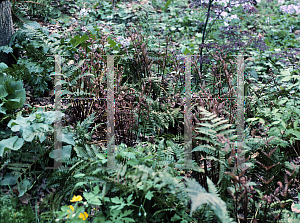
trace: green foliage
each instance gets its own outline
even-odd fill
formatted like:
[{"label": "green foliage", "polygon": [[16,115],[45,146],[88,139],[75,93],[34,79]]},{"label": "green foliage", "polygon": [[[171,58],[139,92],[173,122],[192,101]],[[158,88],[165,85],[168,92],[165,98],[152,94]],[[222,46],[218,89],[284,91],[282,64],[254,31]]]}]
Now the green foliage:
[{"label": "green foliage", "polygon": [[18,81],[4,73],[0,73],[0,113],[5,114],[5,115],[13,110],[18,109],[22,107],[24,103],[26,98],[25,89],[23,89],[23,83],[22,81]]},{"label": "green foliage", "polygon": [[[13,12],[14,10],[14,16],[13,18],[15,23],[28,22],[28,16],[33,17],[37,17],[43,20],[44,21],[46,21],[52,18],[57,18],[57,17],[62,15],[62,12],[56,7],[54,7],[54,3],[49,0],[39,0],[27,1],[23,2],[22,0],[20,1],[11,1],[13,2],[12,7]],[[61,1],[61,7],[64,5],[65,1]]]},{"label": "green foliage", "polygon": [[236,130],[232,129],[232,124],[227,124],[228,120],[223,118],[219,118],[215,115],[201,107],[199,107],[200,114],[203,118],[200,119],[200,123],[197,123],[196,132],[199,135],[194,138],[200,141],[197,142],[203,142],[192,150],[194,152],[200,152],[205,155],[204,160],[209,160],[212,162],[218,162],[218,185],[222,185],[222,191],[226,190],[226,186],[228,181],[224,176],[224,172],[229,166],[228,159],[231,152],[230,145],[232,140],[237,137],[232,133]]},{"label": "green foliage", "polygon": [[18,48],[24,55],[18,59],[17,64],[12,68],[7,69],[8,74],[20,78],[34,88],[34,96],[39,96],[44,93],[48,86],[47,82],[51,81],[50,73],[54,71],[54,58],[51,54],[60,53],[59,50],[61,48],[60,43],[58,39],[59,35],[55,34],[49,35],[49,30],[45,27],[41,27],[37,22],[33,22],[23,25],[12,37],[9,45]]},{"label": "green foliage", "polygon": [[[76,162],[72,161],[73,165],[70,171],[62,171],[66,173],[72,172],[71,176],[64,175],[68,180],[63,188],[69,188],[74,180],[77,182],[71,193],[80,188],[84,188],[83,196],[89,205],[101,206],[101,211],[95,217],[94,221],[97,222],[104,219],[108,222],[133,222],[137,219],[143,218],[163,221],[168,219],[174,221],[179,218],[185,219],[189,219],[187,213],[180,210],[185,210],[184,202],[187,203],[187,194],[185,194],[185,187],[178,177],[178,172],[174,170],[172,163],[164,165],[158,161],[162,159],[161,155],[154,159],[156,152],[149,146],[139,146],[136,148],[132,148],[121,145],[116,150],[116,169],[106,169],[104,164],[108,161],[100,150],[93,146],[87,146],[86,151],[80,154],[81,159]],[[56,182],[60,182],[62,178],[56,173],[52,177],[56,179]],[[61,196],[71,196],[65,193],[68,192],[64,190]],[[94,155],[87,153],[93,149]],[[161,165],[154,165],[157,161]],[[168,156],[175,156],[175,154],[171,154]],[[158,146],[158,150],[163,149]],[[130,197],[125,195],[130,194]],[[160,150],[159,154],[162,154]]]},{"label": "green foliage", "polygon": [[289,212],[285,211],[282,218],[281,217],[281,221],[288,223],[295,223],[299,222],[300,218],[300,214],[297,214],[293,212]]},{"label": "green foliage", "polygon": [[167,129],[172,126],[174,127],[175,123],[181,116],[180,108],[172,109],[171,108],[171,104],[167,103],[163,106],[160,102],[159,104],[159,99],[154,100],[150,97],[145,100],[149,103],[148,107],[149,105],[148,111],[146,110],[142,111],[140,115],[139,120],[141,120],[140,125],[141,127],[140,132],[142,133],[146,133],[150,135],[151,135],[156,132],[161,132]]},{"label": "green foliage", "polygon": [[[5,158],[4,162],[8,161],[7,169],[12,170],[12,172],[6,174],[0,183],[2,185],[15,185],[17,184],[20,197],[31,188],[36,180],[36,178],[42,175],[43,171],[38,170],[38,168],[44,169],[49,163],[49,159],[44,157],[48,150],[44,151],[43,147],[49,145],[49,141],[45,139],[54,132],[52,125],[56,117],[56,112],[44,112],[41,108],[24,118],[19,113],[16,119],[12,119],[8,124],[8,126],[15,135],[1,141],[0,142],[0,155]],[[72,143],[64,133],[62,139],[63,142]],[[70,157],[70,153],[64,156]],[[21,156],[23,160],[19,160]],[[11,161],[15,160],[15,162]]]},{"label": "green foliage", "polygon": [[24,206],[18,203],[18,197],[16,197],[12,195],[6,194],[2,194],[1,192],[0,201],[0,222],[3,223],[7,222],[14,223],[26,223],[35,222],[36,218],[35,219],[35,214],[31,208],[30,206]]},{"label": "green foliage", "polygon": [[53,132],[53,128],[51,125],[55,119],[55,112],[45,112],[40,108],[39,110],[24,118],[19,112],[17,118],[9,121],[8,126],[12,132],[18,132],[19,134],[8,139],[4,139],[0,142],[2,146],[0,151],[0,155],[3,156],[8,149],[19,150],[23,146],[24,142],[33,142],[37,136],[41,144],[46,138],[46,133]]},{"label": "green foliage", "polygon": [[189,196],[191,197],[192,202],[190,214],[192,216],[193,212],[204,204],[208,204],[218,218],[220,222],[232,222],[226,209],[226,205],[224,201],[218,196],[216,187],[215,186],[212,181],[208,178],[207,180],[208,184],[209,192],[208,192],[195,181],[196,180],[185,179],[188,183],[188,187],[187,191],[189,192]]}]

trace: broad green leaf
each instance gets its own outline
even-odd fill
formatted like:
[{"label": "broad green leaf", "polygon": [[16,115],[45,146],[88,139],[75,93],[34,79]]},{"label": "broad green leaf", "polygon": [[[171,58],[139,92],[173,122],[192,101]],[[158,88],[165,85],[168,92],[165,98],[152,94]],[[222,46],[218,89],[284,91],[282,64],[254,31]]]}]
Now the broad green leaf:
[{"label": "broad green leaf", "polygon": [[24,103],[26,99],[26,94],[25,89],[20,89],[22,90],[15,90],[15,92],[14,93],[10,93],[7,97],[7,103],[5,105],[6,108],[10,110],[17,109],[23,106]]},{"label": "broad green leaf", "polygon": [[291,133],[294,135],[300,140],[300,131],[295,130]]},{"label": "broad green leaf", "polygon": [[15,151],[20,149],[23,145],[24,141],[24,139],[17,137],[19,136],[15,136],[7,139],[2,139],[4,140],[0,141],[0,157],[2,157],[4,153],[7,149],[14,150],[15,150]]},{"label": "broad green leaf", "polygon": [[264,125],[265,125],[265,120],[260,118],[259,121],[261,123]]},{"label": "broad green leaf", "polygon": [[259,118],[249,118],[245,121],[248,122],[250,122],[259,120]]},{"label": "broad green leaf", "polygon": [[292,76],[285,76],[284,78],[280,80],[280,84],[282,82],[286,82],[291,80]]},{"label": "broad green leaf", "polygon": [[184,48],[183,53],[184,55],[191,54],[192,54],[190,50],[188,48]]},{"label": "broad green leaf", "polygon": [[6,175],[5,175],[3,180],[0,181],[0,185],[16,185],[17,181],[17,178],[20,176],[16,174],[13,175],[12,173],[6,173]]},{"label": "broad green leaf", "polygon": [[124,198],[115,197],[110,199],[112,200],[111,201],[116,204],[120,204],[124,202],[123,199]]},{"label": "broad green leaf", "polygon": [[267,38],[265,38],[265,42],[269,47],[271,44]]},{"label": "broad green leaf", "polygon": [[0,104],[0,113],[5,114],[6,114],[7,109],[4,107],[3,108],[4,103],[4,102]]},{"label": "broad green leaf", "polygon": [[69,159],[71,158],[71,154],[72,146],[70,145],[66,145],[68,146],[63,146],[63,148],[53,150],[49,153],[49,157],[56,160],[56,161],[60,161]]},{"label": "broad green leaf", "polygon": [[[13,48],[6,45],[7,46],[1,46],[0,48],[0,52],[3,52],[7,54],[12,53],[13,53]],[[7,65],[5,63],[1,63],[4,64]],[[0,68],[1,70],[1,67]],[[0,65],[1,66],[1,64]]]},{"label": "broad green leaf", "polygon": [[138,160],[134,159],[130,159],[129,162],[128,160],[126,164],[129,165],[133,166],[138,164],[139,163]]},{"label": "broad green leaf", "polygon": [[82,43],[89,39],[90,38],[86,35],[80,36],[78,35],[74,37],[70,40],[70,42],[73,46],[74,48],[81,44]]},{"label": "broad green leaf", "polygon": [[3,70],[8,68],[8,67],[5,63],[1,62],[0,65],[0,70]]},{"label": "broad green leaf", "polygon": [[295,130],[298,126],[298,120],[297,120],[293,122],[293,126]]},{"label": "broad green leaf", "polygon": [[101,160],[105,160],[106,159],[105,155],[101,153],[97,153],[96,156]]},{"label": "broad green leaf", "polygon": [[18,197],[22,197],[27,191],[31,185],[31,183],[26,179],[27,180],[23,180],[19,185],[18,183],[18,189],[19,193]]},{"label": "broad green leaf", "polygon": [[275,121],[270,124],[272,125],[276,125],[280,123],[282,121]]},{"label": "broad green leaf", "polygon": [[286,124],[282,119],[281,121],[281,125],[282,125],[285,130],[286,128]]},{"label": "broad green leaf", "polygon": [[62,142],[68,143],[69,144],[75,146],[74,137],[73,139],[74,135],[75,134],[69,133],[62,133]]},{"label": "broad green leaf", "polygon": [[110,43],[109,47],[110,47],[114,48],[118,43],[114,40],[109,37],[108,40],[109,45]]},{"label": "broad green leaf", "polygon": [[154,195],[153,196],[153,192],[150,191],[149,190],[145,196],[145,198],[148,198],[146,199],[151,200]]},{"label": "broad green leaf", "polygon": [[290,73],[289,69],[285,69],[280,72],[283,76],[289,76],[290,78]]},{"label": "broad green leaf", "polygon": [[35,132],[33,127],[32,125],[28,125],[30,126],[26,126],[23,130],[23,134],[22,135],[25,141],[30,142],[32,142],[34,138],[38,133],[39,132]]},{"label": "broad green leaf", "polygon": [[5,85],[0,85],[0,99],[5,98],[8,94],[4,86]]},{"label": "broad green leaf", "polygon": [[77,173],[79,174],[75,174],[74,177],[76,178],[80,178],[85,176],[85,174],[81,173]]},{"label": "broad green leaf", "polygon": [[93,188],[93,192],[94,194],[98,194],[100,191],[99,185],[98,185]]}]

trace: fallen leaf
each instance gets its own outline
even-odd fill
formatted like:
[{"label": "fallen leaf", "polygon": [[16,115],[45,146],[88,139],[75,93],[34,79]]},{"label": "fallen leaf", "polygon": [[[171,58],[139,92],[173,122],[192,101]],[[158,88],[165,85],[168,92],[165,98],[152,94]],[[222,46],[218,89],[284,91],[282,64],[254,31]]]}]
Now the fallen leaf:
[{"label": "fallen leaf", "polygon": [[24,205],[28,205],[29,202],[28,197],[30,200],[30,195],[27,193],[23,195],[24,196],[19,197],[20,204],[21,203]]},{"label": "fallen leaf", "polygon": [[299,210],[296,206],[295,208],[295,204],[294,202],[291,206],[291,210],[296,213],[300,213],[300,208]]}]

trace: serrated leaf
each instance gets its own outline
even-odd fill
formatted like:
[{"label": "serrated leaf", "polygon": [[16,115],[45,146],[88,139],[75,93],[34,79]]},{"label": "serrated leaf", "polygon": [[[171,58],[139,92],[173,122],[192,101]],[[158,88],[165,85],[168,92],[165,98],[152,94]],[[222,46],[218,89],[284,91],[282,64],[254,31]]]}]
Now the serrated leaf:
[{"label": "serrated leaf", "polygon": [[83,192],[83,195],[85,199],[86,199],[89,204],[96,205],[102,205],[102,203],[99,196],[95,195],[94,193],[90,192],[89,193]]},{"label": "serrated leaf", "polygon": [[149,190],[145,196],[145,198],[148,198],[146,199],[151,200],[154,195],[153,196],[153,192],[150,191]]}]

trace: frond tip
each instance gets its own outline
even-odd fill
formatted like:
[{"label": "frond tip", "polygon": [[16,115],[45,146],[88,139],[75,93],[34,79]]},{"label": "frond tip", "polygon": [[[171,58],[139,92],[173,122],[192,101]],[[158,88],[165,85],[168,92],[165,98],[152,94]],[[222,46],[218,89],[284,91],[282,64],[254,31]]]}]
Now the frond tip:
[{"label": "frond tip", "polygon": [[212,181],[208,178],[207,179],[208,184],[209,188],[209,192],[208,192],[198,183],[194,180],[189,179],[185,178],[186,181],[188,186],[186,190],[192,202],[191,207],[190,216],[200,207],[204,204],[208,204],[210,208],[211,208],[222,223],[233,222],[229,217],[228,213],[226,209],[226,203],[218,196],[216,187],[215,186]]}]

